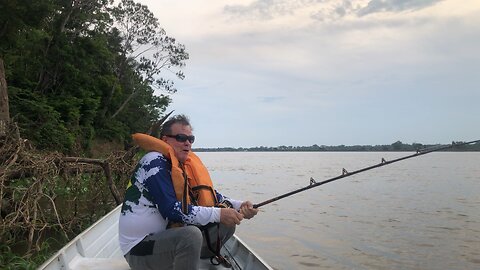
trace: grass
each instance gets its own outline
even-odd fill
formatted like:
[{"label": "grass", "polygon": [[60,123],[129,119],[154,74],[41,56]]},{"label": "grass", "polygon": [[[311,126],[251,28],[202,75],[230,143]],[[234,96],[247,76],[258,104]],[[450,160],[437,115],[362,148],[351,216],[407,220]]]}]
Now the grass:
[{"label": "grass", "polygon": [[26,270],[35,269],[41,264],[49,258],[56,250],[52,250],[49,241],[44,241],[41,245],[40,251],[33,254],[20,255],[15,251],[8,245],[4,243],[0,243],[0,269],[11,270],[24,269]]}]

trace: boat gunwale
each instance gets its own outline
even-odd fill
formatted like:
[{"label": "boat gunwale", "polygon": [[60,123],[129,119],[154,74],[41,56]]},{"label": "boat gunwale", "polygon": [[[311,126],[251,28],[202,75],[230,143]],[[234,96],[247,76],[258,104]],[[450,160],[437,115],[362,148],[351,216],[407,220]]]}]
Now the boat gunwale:
[{"label": "boat gunwale", "polygon": [[[79,247],[78,242],[82,247],[82,240],[85,240],[85,235],[93,231],[96,226],[115,215],[119,215],[122,204],[120,204],[108,213],[94,223],[75,237],[59,250],[53,254],[50,258],[37,268],[37,270],[41,270],[48,269],[49,266],[56,263],[57,259],[61,264],[64,264],[69,270],[68,264],[74,260],[69,261],[65,260],[65,256],[67,256],[67,250],[71,248],[75,249],[76,253],[79,256],[83,258],[93,259],[97,257],[85,256],[86,251]],[[231,240],[234,241],[229,245],[226,244],[223,248],[225,248],[228,253],[234,254],[235,252],[229,249],[235,249],[234,246],[235,244],[239,246],[243,249],[249,252],[258,262],[260,264],[269,270],[273,270],[273,268],[261,257],[253,250],[242,240],[234,234]],[[247,269],[251,269],[247,264]]]}]

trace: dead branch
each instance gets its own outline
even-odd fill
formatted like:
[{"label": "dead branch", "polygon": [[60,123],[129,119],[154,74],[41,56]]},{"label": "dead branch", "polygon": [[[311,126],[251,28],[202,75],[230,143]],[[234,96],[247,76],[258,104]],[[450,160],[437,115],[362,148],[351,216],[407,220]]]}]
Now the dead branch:
[{"label": "dead branch", "polygon": [[[34,250],[38,250],[41,237],[51,230],[61,234],[68,239],[68,235],[75,235],[87,225],[96,216],[107,212],[124,200],[116,186],[125,186],[136,165],[136,156],[139,147],[132,147],[127,151],[120,151],[113,153],[105,159],[97,159],[81,157],[68,157],[56,152],[39,152],[20,136],[19,128],[14,122],[8,125],[6,136],[0,137],[0,241],[9,244],[17,241],[16,236],[27,239],[28,253]],[[152,126],[149,133],[158,138],[163,123],[172,112]]]},{"label": "dead branch", "polygon": [[[68,239],[68,235],[76,235],[90,220],[91,216],[105,213],[123,200],[118,190],[117,185],[125,186],[136,163],[132,156],[126,150],[115,153],[105,159],[94,159],[79,157],[67,157],[59,153],[53,152],[48,153],[37,151],[31,147],[27,147],[26,141],[21,138],[17,126],[13,124],[9,127],[7,136],[0,138],[0,240],[8,244],[16,242],[16,236],[26,239],[29,251],[38,250],[42,235],[46,235],[43,231],[53,229],[59,232]],[[103,186],[98,179],[104,179]]]}]

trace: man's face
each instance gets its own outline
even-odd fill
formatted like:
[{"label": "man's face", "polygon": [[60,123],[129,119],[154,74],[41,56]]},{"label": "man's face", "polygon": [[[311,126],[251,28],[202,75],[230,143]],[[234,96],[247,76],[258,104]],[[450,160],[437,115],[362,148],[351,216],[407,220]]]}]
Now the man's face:
[{"label": "man's face", "polygon": [[[188,139],[183,142],[179,142],[176,138],[167,136],[163,136],[162,139],[172,147],[178,160],[183,163],[187,158],[188,155],[191,150],[192,143]],[[189,136],[192,136],[192,130],[191,126],[187,125],[183,125],[180,123],[176,123],[171,126],[171,134],[166,134],[168,135],[175,136],[181,134]]]}]

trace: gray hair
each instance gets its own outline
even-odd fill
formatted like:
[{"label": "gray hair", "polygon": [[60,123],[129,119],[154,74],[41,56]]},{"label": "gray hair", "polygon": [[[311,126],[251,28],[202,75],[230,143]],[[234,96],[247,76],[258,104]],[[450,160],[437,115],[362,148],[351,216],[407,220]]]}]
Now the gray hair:
[{"label": "gray hair", "polygon": [[175,115],[171,117],[163,124],[162,129],[160,134],[160,138],[161,138],[166,135],[172,135],[171,132],[172,132],[171,128],[173,124],[179,123],[185,126],[191,126],[189,118],[185,115],[183,114],[179,114],[181,115]]}]

